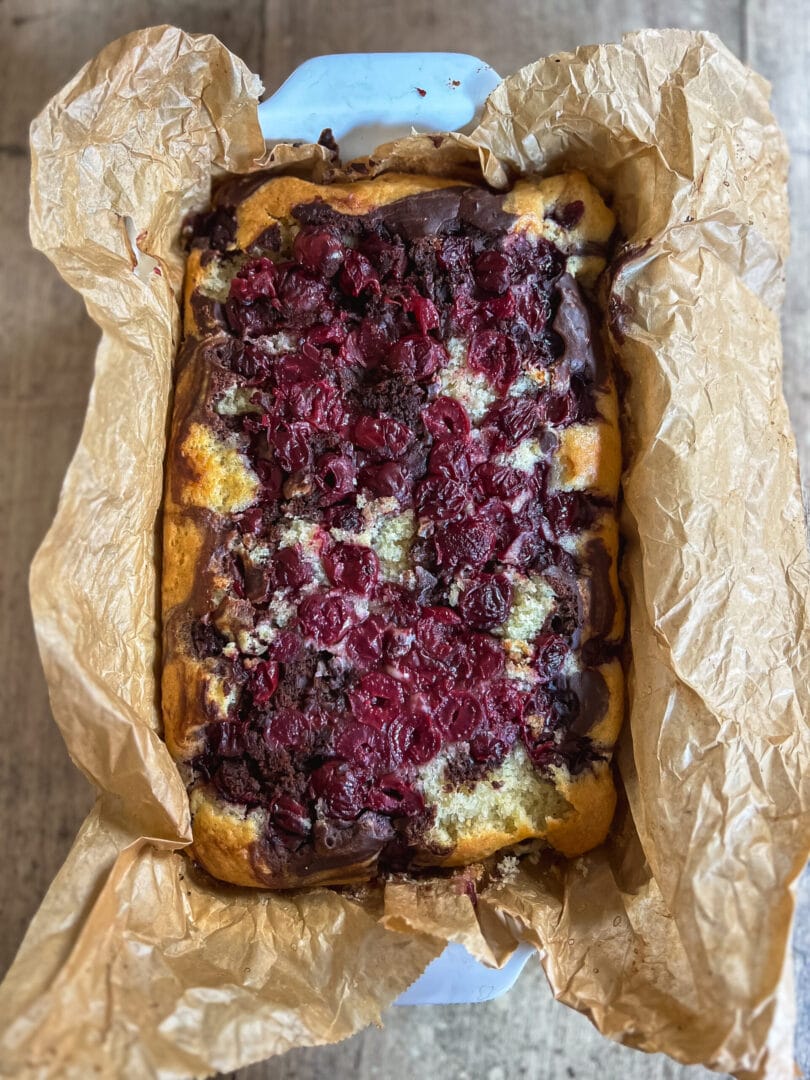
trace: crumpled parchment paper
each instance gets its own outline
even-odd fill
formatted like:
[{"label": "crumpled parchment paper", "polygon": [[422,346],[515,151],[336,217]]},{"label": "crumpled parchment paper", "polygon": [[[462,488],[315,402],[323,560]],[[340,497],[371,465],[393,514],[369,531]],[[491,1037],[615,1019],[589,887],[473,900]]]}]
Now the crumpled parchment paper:
[{"label": "crumpled parchment paper", "polygon": [[475,908],[460,881],[437,877],[341,891],[318,889],[281,895],[221,886],[197,876],[180,851],[190,838],[186,793],[160,736],[158,587],[160,504],[183,261],[177,238],[183,215],[206,204],[213,175],[270,165],[327,177],[335,167],[322,147],[265,148],[256,117],[260,81],[215,39],[160,26],[111,44],[52,100],[32,126],[32,234],[103,330],[86,422],[54,522],[32,566],[31,591],[37,632],[55,716],[73,759],[99,790],[99,799],[31,926],[0,992],[0,1071],[17,1077],[206,1076],[304,1045],[338,1041],[372,1022],[451,940],[491,965],[504,963],[521,937],[536,943],[555,994],[615,1040],[748,1077],[790,1076],[793,1011],[788,943],[795,885],[810,843],[809,645],[807,608],[810,580],[795,450],[781,388],[779,313],[788,240],[785,143],[768,108],[768,87],[709,34],[652,30],[539,61],[504,80],[470,137],[402,139],[372,154],[367,169],[480,170],[497,187],[523,171],[581,167],[613,201],[627,243],[614,265],[608,304],[612,337],[628,383],[625,391],[624,576],[630,609],[630,708],[618,755],[623,797],[611,837],[602,848],[570,863],[534,857],[505,879],[481,883]]}]

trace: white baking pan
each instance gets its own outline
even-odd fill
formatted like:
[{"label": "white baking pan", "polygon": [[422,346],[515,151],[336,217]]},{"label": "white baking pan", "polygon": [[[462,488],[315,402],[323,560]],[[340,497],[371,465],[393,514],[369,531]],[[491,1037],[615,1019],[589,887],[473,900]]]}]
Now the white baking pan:
[{"label": "white baking pan", "polygon": [[[348,54],[314,57],[298,67],[272,96],[258,107],[263,136],[270,144],[293,141],[316,142],[324,128],[330,128],[338,142],[343,161],[372,152],[379,144],[412,132],[465,131],[476,123],[486,98],[501,80],[495,71],[480,59],[458,53],[394,53],[386,54]],[[461,945],[451,943],[423,974],[395,1003],[401,1005],[452,1004],[480,1002],[496,998],[511,988],[534,949],[522,943],[503,968],[494,970],[476,961]]]}]

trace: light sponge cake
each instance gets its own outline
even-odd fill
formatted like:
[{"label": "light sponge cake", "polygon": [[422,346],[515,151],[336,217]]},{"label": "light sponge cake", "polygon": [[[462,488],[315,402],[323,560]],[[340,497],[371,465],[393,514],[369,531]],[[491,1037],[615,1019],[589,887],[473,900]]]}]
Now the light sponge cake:
[{"label": "light sponge cake", "polygon": [[507,195],[450,180],[402,174],[322,187],[294,177],[247,176],[223,184],[210,211],[190,223],[184,316],[167,471],[163,584],[165,738],[188,784],[193,820],[193,855],[213,876],[232,883],[272,888],[357,882],[387,871],[463,865],[530,839],[575,856],[603,840],[616,804],[609,760],[622,717],[623,683],[617,648],[623,633],[623,608],[617,582],[617,501],[620,461],[616,390],[587,296],[604,265],[615,219],[583,174],[521,179]]}]

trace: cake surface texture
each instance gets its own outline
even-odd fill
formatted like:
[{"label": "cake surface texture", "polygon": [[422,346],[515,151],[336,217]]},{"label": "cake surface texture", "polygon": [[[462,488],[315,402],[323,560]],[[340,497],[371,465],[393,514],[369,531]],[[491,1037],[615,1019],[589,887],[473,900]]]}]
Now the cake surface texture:
[{"label": "cake surface texture", "polygon": [[621,460],[616,391],[591,298],[616,222],[582,173],[520,179],[507,194],[436,177],[389,173],[370,180],[319,185],[295,177],[258,174],[227,180],[215,193],[212,209],[189,222],[183,341],[178,360],[166,482],[163,584],[164,659],[162,688],[165,737],[190,792],[194,857],[215,877],[237,884],[273,888],[358,882],[382,873],[464,865],[530,840],[573,857],[603,841],[616,805],[609,758],[623,717],[623,679],[619,656],[625,616],[617,579],[617,503]]}]

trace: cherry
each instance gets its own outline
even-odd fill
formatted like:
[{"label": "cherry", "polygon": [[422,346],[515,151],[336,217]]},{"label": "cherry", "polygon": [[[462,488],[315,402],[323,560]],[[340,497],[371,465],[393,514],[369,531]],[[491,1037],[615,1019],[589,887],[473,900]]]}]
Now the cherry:
[{"label": "cherry", "polygon": [[285,276],[279,290],[279,298],[288,317],[308,321],[310,316],[323,316],[328,309],[328,288],[325,283],[302,270],[289,270]]},{"label": "cherry", "polygon": [[357,689],[349,694],[353,714],[359,722],[378,728],[396,717],[401,711],[404,705],[404,696],[400,684],[390,676],[380,672],[371,672],[361,678]]},{"label": "cherry", "polygon": [[364,292],[368,292],[379,295],[381,290],[379,279],[375,270],[370,261],[358,251],[353,249],[346,249],[339,279],[341,289],[348,295],[357,298]]},{"label": "cherry", "polygon": [[382,456],[393,458],[398,457],[412,441],[413,435],[407,426],[392,418],[364,415],[357,420],[354,427],[354,441],[357,446],[377,453]]},{"label": "cherry", "polygon": [[303,641],[299,635],[291,631],[280,630],[273,639],[268,647],[267,656],[281,663],[289,663],[298,660],[304,648]]},{"label": "cherry", "polygon": [[258,705],[266,704],[271,698],[277,687],[279,678],[278,665],[274,660],[259,661],[251,670],[249,674],[248,685],[249,690],[252,695],[254,703]]},{"label": "cherry", "polygon": [[446,440],[434,444],[428,463],[428,471],[430,475],[466,483],[470,475],[470,455],[468,451],[468,446],[457,441]]},{"label": "cherry", "polygon": [[280,585],[298,590],[313,579],[313,570],[311,565],[303,556],[301,545],[294,545],[278,549],[274,557],[274,564],[276,577]]},{"label": "cherry", "polygon": [[370,616],[361,623],[350,630],[345,642],[345,654],[355,667],[362,671],[377,666],[382,658],[383,650],[383,634],[385,627],[383,620],[378,616]]},{"label": "cherry", "polygon": [[488,630],[503,623],[508,616],[512,600],[512,586],[505,574],[478,574],[465,589],[459,601],[459,611],[468,624],[480,630]]},{"label": "cherry", "polygon": [[332,584],[356,593],[367,595],[372,591],[379,577],[379,559],[372,549],[364,546],[347,543],[339,543],[332,546],[323,556],[324,568]]},{"label": "cherry", "polygon": [[504,293],[510,284],[509,262],[504,255],[496,251],[487,251],[479,255],[474,264],[474,275],[477,286],[487,292],[498,294]]},{"label": "cherry", "polygon": [[361,765],[365,769],[377,771],[382,767],[387,767],[389,756],[389,749],[387,737],[382,731],[364,723],[351,722],[340,731],[335,740],[335,754],[352,765]]},{"label": "cherry", "polygon": [[305,225],[297,234],[293,243],[293,257],[307,270],[324,278],[329,278],[335,275],[339,269],[343,260],[343,252],[339,239],[329,230]]},{"label": "cherry", "polygon": [[546,680],[556,675],[564,662],[568,652],[568,643],[562,636],[552,633],[542,633],[535,639],[535,664],[541,679]]},{"label": "cherry", "polygon": [[297,836],[305,836],[311,832],[312,824],[308,811],[304,805],[291,797],[284,795],[276,797],[270,808],[270,816],[273,823],[277,828]]},{"label": "cherry", "polygon": [[344,637],[352,625],[354,610],[347,597],[337,591],[328,593],[314,593],[304,598],[298,610],[299,623],[303,633],[314,640],[320,646],[334,645]]},{"label": "cherry", "polygon": [[473,737],[482,729],[486,722],[486,715],[482,702],[474,695],[463,692],[454,695],[445,711],[444,723],[449,735],[456,740],[466,741]]},{"label": "cherry", "polygon": [[341,761],[330,761],[313,772],[310,778],[310,789],[315,799],[322,799],[329,814],[340,819],[349,820],[356,818],[363,808],[370,783],[369,778],[362,772]]},{"label": "cherry", "polygon": [[498,464],[493,461],[487,461],[476,468],[475,475],[483,495],[505,499],[512,499],[520,493],[526,487],[526,474],[509,466]]},{"label": "cherry", "polygon": [[501,392],[505,392],[517,376],[520,368],[520,362],[516,345],[512,339],[497,330],[483,330],[475,332],[471,339],[468,354],[468,363],[473,370],[483,372],[489,381]]},{"label": "cherry", "polygon": [[433,302],[429,299],[418,294],[414,294],[403,302],[403,310],[413,314],[422,335],[426,335],[430,330],[437,329],[440,325],[439,313]]},{"label": "cherry", "polygon": [[473,518],[449,523],[436,536],[437,557],[442,568],[451,569],[459,565],[481,566],[492,556],[496,541],[494,530],[488,523]]},{"label": "cherry", "polygon": [[326,503],[337,501],[350,492],[354,490],[356,473],[354,462],[346,455],[330,452],[320,456],[315,463],[315,482],[322,494],[322,501]]},{"label": "cherry", "polygon": [[402,465],[396,462],[388,462],[375,466],[367,466],[360,471],[360,482],[363,487],[379,497],[396,497],[400,502],[404,502],[408,495],[412,482]]},{"label": "cherry", "polygon": [[447,357],[446,351],[441,344],[426,336],[415,334],[401,338],[388,353],[386,363],[390,369],[417,382],[426,381],[441,367],[446,363]]},{"label": "cherry", "polygon": [[274,298],[276,294],[278,278],[278,272],[274,262],[262,256],[245,264],[231,281],[229,293],[230,297],[246,304],[252,302],[259,297],[267,297]]},{"label": "cherry", "polygon": [[312,462],[311,440],[311,427],[303,421],[287,422],[282,420],[269,423],[267,431],[267,438],[270,448],[275,451],[276,458],[281,468],[288,472],[293,472],[308,467]]},{"label": "cherry", "polygon": [[441,748],[442,741],[438,728],[428,719],[423,717],[403,716],[393,720],[388,727],[388,735],[392,759],[412,765],[420,765],[432,760]]},{"label": "cherry", "polygon": [[389,774],[381,777],[378,782],[377,786],[370,790],[366,798],[366,805],[371,809],[379,812],[404,816],[414,816],[424,811],[424,797],[397,774]]},{"label": "cherry", "polygon": [[459,480],[438,476],[429,476],[419,484],[417,496],[419,509],[423,515],[440,520],[450,520],[463,514],[471,496],[466,485]]},{"label": "cherry", "polygon": [[471,427],[469,415],[461,403],[451,398],[444,396],[440,396],[422,412],[422,418],[428,431],[436,440],[447,439],[456,439],[465,440],[469,436]]},{"label": "cherry", "polygon": [[281,708],[272,714],[269,725],[264,732],[264,742],[270,746],[277,745],[294,750],[299,749],[308,742],[312,732],[312,726],[310,718],[299,710],[291,708]]}]

